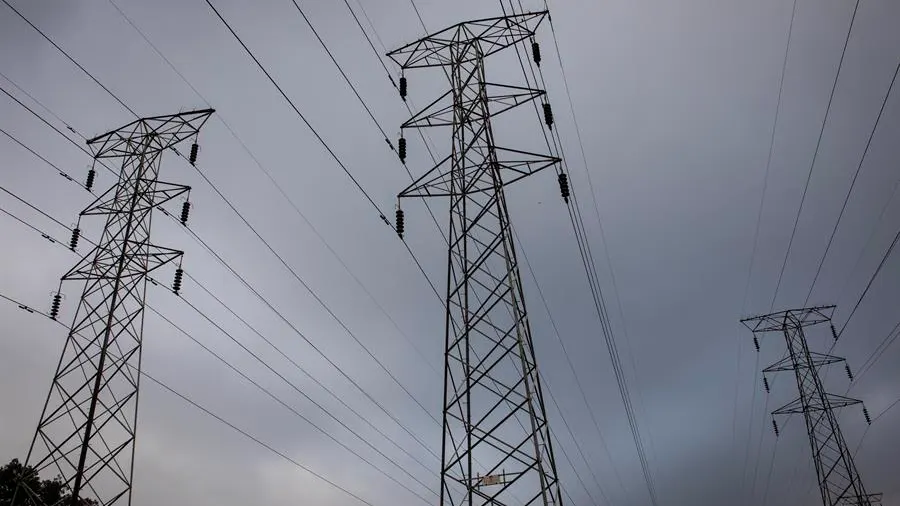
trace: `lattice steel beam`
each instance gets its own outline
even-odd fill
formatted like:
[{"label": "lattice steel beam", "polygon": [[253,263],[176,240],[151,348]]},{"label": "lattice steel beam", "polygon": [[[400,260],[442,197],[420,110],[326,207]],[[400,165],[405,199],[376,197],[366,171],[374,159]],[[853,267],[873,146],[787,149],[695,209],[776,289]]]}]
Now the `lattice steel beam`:
[{"label": "lattice steel beam", "polygon": [[559,164],[557,157],[495,146],[492,119],[501,113],[545,96],[545,91],[490,83],[485,78],[485,57],[534,36],[534,30],[547,13],[541,12],[479,20],[454,25],[387,54],[404,69],[438,66],[447,67],[451,89],[401,126],[405,128],[450,127],[452,143],[451,154],[400,193],[399,197],[446,197],[450,199],[449,241],[446,302],[441,505],[548,505],[561,503],[560,487],[510,224],[504,188],[510,183]]},{"label": "lattice steel beam", "polygon": [[[800,397],[773,411],[773,415],[803,414],[805,420],[820,491],[824,506],[868,506],[880,504],[881,494],[868,494],[841,431],[834,409],[862,403],[858,400],[828,393],[824,387],[818,373],[820,367],[844,361],[843,358],[811,352],[806,339],[804,328],[831,322],[834,305],[799,309],[793,309],[754,317],[742,320],[743,324],[754,333],[782,332],[786,340],[789,356],[767,368],[762,372],[794,371]],[[832,335],[837,336],[832,325]]]},{"label": "lattice steel beam", "polygon": [[[71,505],[101,504],[130,504],[132,486],[145,296],[148,273],[181,257],[180,251],[153,245],[150,240],[153,209],[187,192],[189,187],[157,181],[162,153],[183,140],[196,136],[214,110],[207,109],[172,115],[139,119],[123,127],[87,141],[96,158],[120,158],[122,163],[118,183],[101,195],[82,212],[81,216],[106,215],[106,223],[98,244],[62,277],[63,281],[84,281],[82,293],[26,460],[38,473],[47,470],[62,477]],[[47,506],[35,492],[20,484],[13,498],[13,505]]]}]

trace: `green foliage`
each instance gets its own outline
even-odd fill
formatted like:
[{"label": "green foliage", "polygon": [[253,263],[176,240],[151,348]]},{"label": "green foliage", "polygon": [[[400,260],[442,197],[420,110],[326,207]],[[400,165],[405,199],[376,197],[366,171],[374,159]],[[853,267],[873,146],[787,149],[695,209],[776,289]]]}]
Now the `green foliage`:
[{"label": "green foliage", "polygon": [[[29,506],[34,503],[27,498],[33,497],[46,506],[72,506],[72,499],[68,488],[59,476],[52,479],[41,480],[38,474],[34,468],[21,464],[18,459],[14,459],[8,464],[0,467],[0,506],[11,506],[13,497],[19,484],[23,486],[16,497],[17,506]],[[81,498],[75,506],[97,506],[97,502],[91,499]],[[26,488],[32,492],[25,492]]]}]

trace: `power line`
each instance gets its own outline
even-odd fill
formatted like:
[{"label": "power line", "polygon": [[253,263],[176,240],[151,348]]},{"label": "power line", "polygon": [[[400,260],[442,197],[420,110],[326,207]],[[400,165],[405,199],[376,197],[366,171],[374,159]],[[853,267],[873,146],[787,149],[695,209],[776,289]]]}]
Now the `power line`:
[{"label": "power line", "polygon": [[[581,396],[599,436],[602,449],[612,465],[611,466],[620,486],[625,490],[625,486],[602,432],[599,424],[589,402],[581,381],[576,371],[567,348],[562,339],[555,320],[550,311],[549,306],[531,265],[526,256],[522,255],[527,269],[535,281],[536,290],[548,315],[550,323],[570,370],[572,373]],[[608,498],[592,469],[585,458],[581,448],[574,435],[569,428],[571,436],[576,443],[576,447],[584,460],[604,498],[605,502],[609,503]],[[565,419],[548,383],[547,387],[549,396],[559,411],[564,424],[568,430],[569,424]],[[518,242],[518,235],[513,228],[513,233]]]},{"label": "power line", "polygon": [[[745,313],[748,300],[753,269],[758,251],[758,247],[764,206],[771,170],[771,163],[773,156],[778,122],[780,114],[787,65],[792,39],[794,22],[796,15],[797,0],[793,0],[792,8],[779,80],[779,86],[763,181],[763,185],[758,208],[751,255],[741,307],[741,314]],[[744,456],[744,462],[741,477],[741,487],[743,492],[749,458],[753,421],[753,412],[752,408],[755,404],[757,395],[759,372],[758,362],[759,358],[757,353],[757,363],[754,369],[754,381],[747,441]],[[733,415],[733,444],[736,444],[736,427],[738,407],[738,392],[740,376],[741,353],[744,347],[739,343],[738,348],[738,367]],[[749,494],[744,495],[749,498]]]},{"label": "power line", "polygon": [[1,72],[0,75],[1,76],[18,90],[54,117],[58,121],[64,124],[68,130],[80,136],[85,142],[87,139],[79,133],[70,125],[58,116],[40,101],[31,94],[25,90],[10,78]]},{"label": "power line", "polygon": [[23,20],[35,30],[46,40],[65,56],[69,61],[75,65],[111,96],[121,105],[133,115],[137,118],[139,117],[137,113],[122,101],[119,97],[103,84],[80,64],[75,60],[64,50],[50,38],[38,27],[22,14],[6,0],[1,0]]},{"label": "power line", "polygon": [[379,366],[420,408],[437,423],[439,423],[427,409],[397,378],[335,313],[324,301],[296,272],[281,255],[277,253],[274,249],[236,208],[207,177],[195,164],[196,170],[201,176],[243,222],[306,290],[347,333]]},{"label": "power line", "polygon": [[[104,89],[106,89],[105,86]],[[80,65],[79,66],[80,68]],[[99,84],[99,83],[98,82],[98,84]],[[102,85],[101,84],[101,86],[102,86]],[[107,89],[107,91],[108,91],[108,90]],[[420,268],[421,270],[421,267]],[[426,275],[426,277],[427,277],[427,276]]]},{"label": "power line", "polygon": [[[381,57],[377,50],[372,43],[370,38],[363,27],[359,19],[353,11],[353,10],[345,0],[345,4],[346,4],[358,26],[363,33],[365,37],[369,43],[369,45],[376,57],[381,62],[383,67],[387,70]],[[428,142],[425,138],[421,129],[417,129],[424,143],[428,149],[428,152],[431,157],[433,162],[438,163],[434,155],[434,154],[428,146]],[[592,475],[594,475],[594,480],[601,492],[605,498],[605,494],[602,487],[597,480],[592,470],[591,471]],[[430,213],[435,224],[439,231],[441,230],[430,208],[426,202],[426,208],[427,206]],[[407,109],[412,115],[412,111],[410,101],[405,98],[404,103]],[[547,384],[548,392],[551,399],[557,406],[558,410],[559,410],[558,404],[557,404],[555,399],[551,391],[549,391],[549,384]],[[371,24],[371,20],[366,17],[376,37],[380,40],[374,26]],[[571,459],[569,459],[568,455],[565,450],[565,449],[561,447],[562,451],[564,455],[571,465]],[[539,288],[539,284],[534,274],[533,270],[530,270],[532,277]],[[589,465],[587,461],[584,456],[582,449],[579,447],[578,449],[581,454],[583,459],[585,459],[585,464]],[[583,487],[584,485],[583,481],[576,471],[573,466],[573,470],[574,470],[576,474]],[[568,430],[573,439],[573,441],[577,441],[574,436],[575,435],[571,432],[571,428],[567,427]],[[548,316],[549,314],[552,322],[552,316],[549,312],[549,308],[546,305],[546,299],[544,302],[546,307],[548,311]],[[521,245],[521,243],[518,238],[513,231],[514,237],[516,241]],[[526,256],[523,250],[523,259],[524,257],[527,263],[527,256]],[[422,23],[424,29],[425,29],[427,35],[427,27]],[[474,249],[479,250],[477,243]],[[590,496],[590,493],[585,486],[586,491]],[[395,85],[391,77],[391,81],[396,88],[396,83]],[[602,433],[601,435],[600,433],[601,441],[603,441]],[[568,425],[565,419],[563,421]],[[439,296],[436,292],[436,296],[440,297]],[[444,69],[445,73],[446,75],[446,69]],[[359,8],[362,8],[361,4]],[[441,233],[443,237],[443,232],[441,232]],[[562,414],[561,410],[559,414]],[[604,443],[604,449],[605,447],[605,441]],[[478,298],[477,295],[476,293],[476,298]],[[363,12],[365,14],[364,9]],[[410,173],[410,177],[412,177],[411,175]],[[420,19],[421,22],[421,16]],[[573,371],[574,374],[574,368]],[[445,240],[446,242],[446,237]],[[477,253],[480,254],[482,253]],[[530,264],[529,267],[530,269]],[[555,321],[554,324],[555,326]],[[557,333],[558,335],[558,330]],[[476,357],[477,359],[477,354]],[[546,385],[546,380],[545,383]],[[608,454],[608,449],[607,452]],[[620,482],[621,484],[621,479]],[[617,474],[618,477],[618,473]]]},{"label": "power line", "polygon": [[[367,459],[295,409],[250,378],[230,363],[201,343],[169,319],[156,310],[151,308],[153,312],[242,377],[318,431],[383,475],[427,504],[429,501],[400,481],[391,474]],[[208,322],[267,369],[277,376],[295,391],[317,407],[367,446],[423,487],[434,493],[422,482],[372,444],[365,438],[300,389],[296,384],[277,371],[270,365],[195,306],[183,297],[183,301]]]},{"label": "power line", "polygon": [[[348,175],[363,193],[370,202],[379,212],[383,221],[390,226],[390,224],[378,207],[347,169],[340,160],[314,128],[310,124],[296,106],[272,77],[258,59],[244,43],[212,3],[207,0],[207,3],[214,12],[225,25],[260,68],[296,112],[312,131],[319,140],[326,148],[332,156],[345,171]],[[262,241],[279,259],[306,288],[323,306],[338,322],[343,327],[348,331],[357,343],[361,345],[392,378],[426,413],[429,416],[437,423],[439,423],[416,398],[411,395],[404,385],[403,386],[371,352],[349,330],[343,323],[305,283],[299,277],[293,269],[284,261],[282,257],[275,252],[271,247],[244,218],[230,202],[206,176],[201,172],[199,168],[194,165],[195,168],[201,176],[210,186],[235,212]],[[377,402],[354,381],[347,374],[340,370],[340,372],[371,400],[380,406]],[[317,347],[313,346],[311,342],[304,336],[300,335],[308,343],[325,358],[332,365],[337,368],[336,364],[319,351]],[[199,238],[193,230],[189,232],[199,240]],[[399,421],[391,415],[385,411],[385,413],[392,417],[399,425]],[[112,93],[104,86],[103,88],[109,92],[112,96]],[[433,454],[435,453],[426,446],[425,447]],[[87,73],[87,72],[80,64],[79,67]],[[298,329],[291,324],[290,326],[296,330]],[[418,442],[424,446],[424,444],[416,438]],[[54,44],[61,52],[63,50]],[[418,260],[416,260],[417,266],[418,264]],[[119,99],[113,95],[117,100]],[[287,320],[282,317],[286,322]],[[236,274],[233,270],[232,272]]]},{"label": "power line", "polygon": [[771,312],[774,308],[775,303],[782,281],[786,266],[795,237],[798,227],[799,221],[808,191],[813,172],[821,144],[834,97],[837,85],[843,66],[846,50],[848,46],[854,24],[860,1],[856,0],[845,40],[843,46],[837,70],[832,85],[831,90],[813,156],[810,165],[797,213],[794,222],[788,246],[779,275],[772,301],[770,307]]},{"label": "power line", "polygon": [[45,217],[49,219],[60,226],[70,231],[72,229],[61,222],[17,195],[4,187],[0,184],[0,190],[9,195],[21,203]]},{"label": "power line", "polygon": [[898,193],[900,189],[900,178],[894,184],[892,192],[889,198],[883,205],[879,214],[879,218],[873,222],[872,226],[869,232],[868,237],[863,247],[860,251],[839,292],[841,295],[838,300],[839,307],[843,294],[847,293],[849,284],[854,277],[866,253],[873,244],[879,227],[887,215],[887,212]]},{"label": "power line", "polygon": [[[0,85],[0,92],[2,92],[45,124],[66,140],[92,159],[93,155],[83,146],[71,138],[54,125],[48,121],[36,111],[10,93]],[[100,165],[113,175],[118,177],[118,173],[113,169],[103,160],[96,160]],[[62,121],[72,131],[83,138],[83,136],[64,122]],[[71,177],[63,173],[64,177],[71,180]],[[48,109],[36,100],[34,101],[44,108]],[[19,88],[14,82],[6,78],[10,82]],[[62,173],[61,169],[56,169],[58,170]]]},{"label": "power line", "polygon": [[[211,254],[224,266],[242,282],[249,289],[258,297],[265,303],[280,317],[294,329],[298,334],[302,338],[315,349],[327,360],[337,369],[343,374],[345,373],[341,370],[338,366],[332,362],[326,357],[301,333],[289,322],[287,320],[281,313],[274,309],[274,307],[269,304],[267,300],[263,298],[256,290],[249,285],[243,277],[242,277],[228,264],[201,238],[192,230],[186,227],[185,227],[188,231],[191,236],[200,244]],[[378,432],[383,435],[383,433],[374,426],[368,419],[361,416],[354,410],[347,405],[340,397],[336,395],[329,389],[313,378],[301,367],[295,362],[288,357],[278,348],[264,337],[254,328],[249,327],[269,344],[275,348],[279,353],[287,359],[304,374],[311,378],[324,389],[330,394],[337,399],[346,407],[355,413],[374,429]],[[414,435],[397,419],[383,408],[379,403],[369,396],[367,395],[371,401],[377,405],[381,410],[385,412],[388,416],[411,436],[421,445],[426,449],[430,451],[428,447],[423,443]],[[212,296],[221,304],[233,314],[235,313],[226,305],[219,299],[205,289],[198,281],[198,285],[206,291]],[[35,209],[54,221],[55,221],[65,228],[71,231],[71,228],[66,226],[57,220],[54,219],[45,213],[36,208]],[[387,438],[390,441],[396,446],[409,455],[407,451],[391,439]],[[57,242],[55,240],[43,233],[44,237],[53,242]],[[35,156],[39,156],[34,150],[29,149]],[[238,318],[246,324],[246,321],[245,321],[239,317]],[[41,159],[47,161],[42,156]],[[188,277],[193,279],[189,274]],[[29,226],[31,226],[24,222],[22,222]],[[411,454],[410,456],[416,459]],[[431,455],[434,455],[433,451]],[[365,390],[363,393],[366,394]],[[193,281],[197,282],[196,280]]]},{"label": "power line", "polygon": [[899,240],[900,242],[900,230],[899,228],[892,242],[885,252],[878,266],[870,278],[866,286],[854,306],[850,314],[845,321],[838,333],[838,337],[840,337],[859,307],[889,257]]},{"label": "power line", "polygon": [[[303,415],[284,401],[250,378],[231,363],[205,345],[152,306],[147,305],[148,309],[225,365],[258,388],[265,394],[289,410],[308,424],[374,469],[417,497],[427,504],[429,501],[413,490],[345,444]],[[304,398],[313,404],[358,439],[386,460],[394,465],[420,485],[433,493],[424,483],[397,464],[365,438],[348,426],[331,412],[300,389],[296,384],[280,373],[221,326],[184,297],[180,296],[181,301],[187,305],[204,319],[267,369],[278,377]],[[61,240],[55,239],[26,221],[0,207],[0,211],[17,220],[56,244],[65,247]],[[68,227],[27,202],[23,201],[28,206],[57,223],[64,228],[71,231]],[[285,354],[269,340],[263,337],[266,342],[286,358]],[[295,362],[290,362],[324,388],[322,384],[313,378]],[[222,302],[204,287],[205,291],[221,303]],[[0,187],[0,189],[20,200],[17,196]],[[153,285],[162,286],[156,280],[150,279]],[[173,290],[163,286],[166,291],[174,294]],[[86,238],[86,242],[96,244]]]},{"label": "power line", "polygon": [[861,378],[868,372],[887,350],[900,336],[900,321],[898,321],[887,335],[870,355],[866,359],[855,376],[854,385],[858,383]]},{"label": "power line", "polygon": [[[332,255],[382,313],[392,324],[398,332],[421,357],[425,359],[424,355],[412,339],[405,333],[377,300],[354,272],[350,268],[346,262],[327,241],[275,178],[269,170],[265,168],[255,155],[220,113],[217,117],[254,163],[292,208],[295,212],[312,231]],[[127,14],[118,7],[113,0],[109,0],[115,9],[183,82],[202,100],[208,105],[211,104],[206,98],[166,56],[157,47]]]},{"label": "power line", "polygon": [[371,428],[405,454],[415,461],[424,469],[431,471],[431,469],[417,457],[389,436],[375,426],[369,419],[358,412],[353,408],[342,398],[308,372],[299,364],[273,343],[266,337],[254,326],[249,323],[203,284],[187,272],[185,272],[185,276],[192,281],[208,295],[212,298],[236,318],[246,327],[259,337],[265,342],[306,377],[312,381]]},{"label": "power line", "polygon": [[900,64],[898,64],[892,78],[883,100],[878,114],[872,129],[868,137],[865,148],[862,155],[844,199],[840,212],[833,228],[824,252],[818,264],[814,278],[808,292],[804,305],[807,304],[810,298],[838,229],[861,170],[866,159],[873,139],[878,127],[900,69]]},{"label": "power line", "polygon": [[[346,407],[352,411],[358,416],[363,419],[363,420],[380,434],[384,435],[384,433],[376,428],[368,419],[361,416],[354,410],[347,405],[340,397],[336,395],[329,389],[313,378],[301,367],[295,362],[288,357],[279,349],[275,347],[276,351],[277,351],[287,359],[304,374],[311,378],[318,384],[334,397]],[[189,230],[191,234],[193,234],[194,239],[198,241],[202,245],[214,256],[228,268],[233,271],[231,272],[237,276],[237,273],[231,269],[229,265],[225,264],[223,260],[219,257],[217,253],[213,250],[198,236],[194,232]],[[66,229],[71,231],[71,228],[54,219],[45,213],[36,208],[32,206],[26,202],[29,206],[36,210],[45,216],[58,223]],[[421,461],[420,461],[410,454],[403,448],[390,438],[386,438],[390,441],[396,446],[419,462],[421,465]],[[395,418],[391,417],[395,420],[394,421],[410,434],[420,444],[424,444],[418,440],[415,436],[410,433],[408,429]],[[198,283],[204,290],[215,298],[221,304],[234,314],[234,312],[226,305],[219,299],[206,290],[202,285]],[[28,148],[31,153],[40,158],[52,166],[46,159],[42,157],[36,152],[32,149]],[[251,327],[252,331],[253,330],[269,344],[274,347],[274,345],[264,337],[255,329]],[[47,235],[42,233],[43,236],[52,242],[57,242]],[[370,399],[383,410],[385,409],[376,402],[370,398]],[[257,296],[261,296],[248,285],[247,285]],[[238,275],[239,279],[246,284],[246,281]],[[29,224],[19,219],[24,224],[32,228]],[[427,450],[429,447],[422,445]],[[246,324],[246,320],[245,322],[242,318],[241,320]],[[17,196],[13,195],[15,197],[20,200]],[[18,140],[13,137],[14,140],[18,141]],[[392,416],[388,412],[387,415]],[[23,144],[23,147],[28,147]],[[35,229],[36,231],[41,232],[39,230]],[[305,339],[305,336],[300,335]],[[72,180],[71,177],[67,179]],[[275,312],[280,315],[281,317],[280,313]],[[333,362],[332,365],[336,365]],[[282,319],[284,319],[283,317],[282,315]],[[5,213],[8,214],[10,213]],[[424,468],[424,464],[423,465]]]},{"label": "power line", "polygon": [[[369,506],[374,506],[372,503],[360,497],[346,488],[327,478],[266,443],[206,408],[187,396],[181,393],[144,371],[139,371],[140,375],[148,379],[170,393],[174,395],[250,440],[274,454],[312,475],[318,479],[341,491],[360,502]],[[50,315],[21,303],[15,299],[0,293],[0,298],[17,305],[18,307],[31,313],[38,314],[47,318],[64,327],[64,323],[52,319]]]},{"label": "power line", "polygon": [[291,0],[294,5],[332,62],[337,68],[344,80],[351,89],[365,110],[372,121],[381,133],[386,143],[394,150],[394,147],[383,128],[373,114],[371,109],[361,96],[356,87],[349,78],[328,47],[306,14],[295,0]]},{"label": "power line", "polygon": [[243,41],[228,22],[210,0],[205,0],[206,3],[251,58],[288,103],[330,155],[379,214],[379,217],[389,226],[393,227],[387,219],[385,214],[361,185],[324,139],[312,125],[266,69],[255,55]]},{"label": "power line", "polygon": [[[263,243],[279,260],[317,301],[339,324],[366,352],[395,383],[436,423],[441,424],[428,410],[364,344],[304,281],[298,276],[294,270],[269,244],[200,170],[195,166],[201,176]],[[345,171],[367,198],[379,211],[381,216],[386,223],[390,224],[378,207],[343,164],[323,139],[302,114],[290,98],[286,95],[282,89],[221,14],[209,0],[204,0],[263,72],[315,135],[336,161]]]},{"label": "power line", "polygon": [[[654,506],[658,504],[654,481],[646,455],[633,407],[630,393],[621,364],[621,360],[613,334],[606,305],[599,284],[599,278],[596,271],[596,264],[588,241],[576,194],[572,189],[573,205],[568,206],[569,213],[595,305],[601,325],[622,401],[625,407],[626,415],[651,501]],[[567,164],[558,130],[552,130],[549,138],[544,130],[545,140],[549,147],[552,138],[553,152],[558,153],[562,161],[562,170],[568,172]],[[544,81],[541,68],[536,73],[530,60],[528,60],[535,83],[538,84],[537,74],[541,74],[541,84]],[[516,50],[521,68],[528,83],[528,75],[517,45]],[[506,12],[505,4],[500,0],[502,11]],[[535,103],[535,113],[540,117],[540,113]],[[509,1],[514,13],[516,10]]]},{"label": "power line", "polygon": [[332,481],[265,443],[258,438],[241,429],[225,419],[168,386],[151,376],[142,372],[143,376],[155,383],[167,391],[175,395],[194,407],[227,426],[254,442],[298,467],[306,471],[319,479],[340,490],[351,497],[369,506],[374,506],[373,504],[354,493]]}]

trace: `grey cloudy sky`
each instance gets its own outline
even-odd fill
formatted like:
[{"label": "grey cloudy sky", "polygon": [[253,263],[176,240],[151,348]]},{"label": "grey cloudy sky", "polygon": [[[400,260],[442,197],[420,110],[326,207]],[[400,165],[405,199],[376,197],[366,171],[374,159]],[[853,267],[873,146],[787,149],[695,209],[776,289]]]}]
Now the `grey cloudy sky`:
[{"label": "grey cloudy sky", "polygon": [[[583,165],[548,25],[541,28],[547,86],[593,245],[662,505],[819,503],[804,427],[798,418],[783,426],[777,443],[765,412],[791,400],[797,391],[788,375],[776,379],[768,402],[754,373],[784,353],[783,339],[768,337],[758,358],[738,318],[769,310],[854,3],[846,0],[799,0],[755,261],[745,293],[791,8],[789,0],[613,0],[602,2],[555,0],[550,6],[589,164]],[[329,246],[285,201],[218,118],[201,131],[200,167],[345,324],[370,348],[425,409],[418,407],[285,269],[186,162],[170,155],[163,160],[162,179],[193,185],[191,226],[297,327],[431,449],[440,448],[441,373],[444,312],[400,242],[202,1],[115,2],[209,102],[274,177]],[[607,444],[606,454],[529,273],[523,274],[540,367],[575,437],[574,442],[555,407],[549,407],[564,487],[579,506],[605,495],[616,505],[647,505],[648,498],[573,236],[553,175],[547,172],[512,187],[508,193],[513,222]],[[185,269],[369,421],[426,464],[425,470],[304,376],[190,281],[183,295],[424,484],[426,489],[374,452],[261,366],[174,296],[150,288],[148,303],[339,439],[433,502],[439,463],[349,383],[176,225],[156,219],[153,242],[186,250]],[[134,504],[359,504],[353,499],[220,424],[148,381],[142,387]],[[217,0],[217,6],[380,207],[388,212],[409,178],[289,0]],[[900,4],[891,0],[862,0],[776,307],[801,306],[900,56]],[[147,314],[143,363],[146,371],[289,456],[377,505],[423,503],[238,377],[154,314]],[[106,0],[9,0],[140,115],[157,115],[206,106]],[[893,199],[900,153],[900,95],[894,94],[887,106],[810,303],[837,304],[836,323],[842,325],[900,225],[900,201]],[[0,6],[0,70],[84,136],[100,134],[130,121],[131,115],[5,6]],[[58,325],[6,303],[0,305],[0,461],[25,456],[65,336]],[[391,137],[408,114],[342,1],[304,0],[299,2]],[[5,215],[0,217],[0,293],[42,309],[75,257]],[[7,138],[0,140],[0,184],[68,224],[89,201],[88,195]],[[897,477],[900,407],[889,411],[868,429],[859,408],[848,408],[840,416],[849,445],[862,443],[857,461],[869,490],[885,492],[885,506],[900,505]],[[834,351],[859,368],[896,323],[898,261],[890,258]],[[83,177],[91,160],[4,95],[0,101],[0,126],[75,177]],[[849,390],[877,416],[900,396],[899,347],[893,347]],[[361,0],[385,46],[392,49],[424,34],[408,0]],[[422,203],[407,202],[407,241],[433,280],[444,280],[446,253]],[[467,19],[500,14],[499,1],[415,1],[429,30]],[[537,145],[538,120],[526,115],[497,129],[502,143],[514,147]],[[411,99],[422,106],[445,90],[439,75],[419,70],[409,74]],[[2,193],[0,206],[64,240],[66,231]],[[523,85],[516,63],[500,56],[487,67],[491,81]],[[411,139],[409,165],[416,174],[431,167],[422,144]],[[590,171],[607,243],[602,244],[585,171]],[[71,318],[78,287],[67,287],[62,320]],[[835,393],[845,393],[847,381],[839,370],[825,381]],[[830,340],[824,327],[810,342],[824,353]],[[621,309],[617,305],[603,248],[609,252]],[[100,220],[84,220],[85,236],[98,236]],[[434,144],[445,154],[450,142],[434,131]],[[98,173],[98,188],[114,183],[107,172]],[[543,1],[523,0],[526,9],[542,9]],[[33,106],[5,79],[2,87]],[[440,220],[447,204],[432,203]]]}]

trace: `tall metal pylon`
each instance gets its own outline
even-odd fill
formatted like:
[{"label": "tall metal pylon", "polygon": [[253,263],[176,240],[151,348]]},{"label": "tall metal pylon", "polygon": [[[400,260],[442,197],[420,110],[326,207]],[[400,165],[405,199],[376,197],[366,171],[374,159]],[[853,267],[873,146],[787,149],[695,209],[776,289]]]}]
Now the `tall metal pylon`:
[{"label": "tall metal pylon", "polygon": [[[829,393],[825,389],[818,372],[819,367],[844,362],[848,377],[852,380],[852,374],[844,358],[810,351],[803,328],[826,323],[830,325],[832,336],[836,340],[838,336],[831,321],[835,306],[822,306],[809,308],[787,310],[745,319],[740,321],[755,334],[769,332],[782,332],[787,342],[787,356],[764,370],[765,375],[781,371],[793,371],[799,391],[798,398],[772,412],[773,416],[782,415],[802,414],[805,420],[820,491],[824,506],[868,506],[880,504],[881,494],[871,494],[867,493],[842,433],[834,409],[859,404],[860,400]],[[867,422],[871,423],[868,411],[862,407]],[[777,421],[773,418],[776,436],[779,432]],[[768,378],[764,376],[765,389],[769,389]],[[754,336],[756,346],[759,350],[759,340]]]},{"label": "tall metal pylon", "polygon": [[[26,461],[37,472],[48,471],[60,475],[68,492],[67,506],[130,504],[136,432],[146,282],[151,271],[181,258],[182,251],[151,245],[150,238],[153,209],[188,192],[190,187],[158,181],[162,153],[182,141],[196,136],[214,110],[206,109],[172,115],[143,118],[87,141],[96,159],[121,158],[121,169],[117,183],[81,212],[80,216],[106,215],[106,223],[98,244],[62,277],[62,281],[84,281],[84,287]],[[20,482],[13,499],[13,506],[47,506],[36,493]],[[79,231],[76,227],[70,247],[75,250]],[[52,315],[56,317],[59,302],[56,298]],[[196,148],[192,147],[191,162],[196,158]],[[181,221],[187,218],[185,205]],[[176,273],[176,291],[180,280]]]},{"label": "tall metal pylon", "polygon": [[[560,487],[515,250],[504,190],[506,185],[559,163],[556,157],[495,146],[491,119],[505,111],[545,96],[545,91],[487,82],[484,58],[532,37],[547,11],[458,23],[387,54],[404,70],[425,67],[444,67],[451,89],[403,124],[402,129],[447,126],[452,130],[452,153],[400,193],[398,197],[449,197],[450,208],[446,308],[441,497],[440,505],[561,505]],[[403,215],[398,206],[398,232],[402,235]],[[401,137],[400,154],[404,159],[407,145]],[[406,77],[401,78],[401,95],[406,95]]]}]

